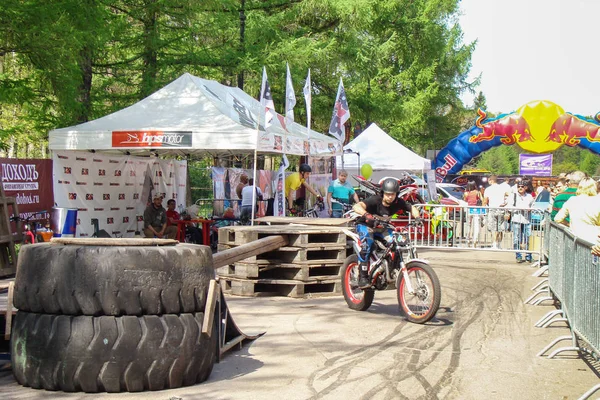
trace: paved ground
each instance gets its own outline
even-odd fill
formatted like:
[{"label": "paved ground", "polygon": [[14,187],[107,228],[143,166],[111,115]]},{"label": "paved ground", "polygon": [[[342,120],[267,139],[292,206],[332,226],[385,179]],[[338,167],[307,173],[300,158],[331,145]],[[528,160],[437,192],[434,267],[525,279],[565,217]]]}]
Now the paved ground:
[{"label": "paved ground", "polygon": [[341,296],[301,300],[284,298],[228,298],[230,308],[239,326],[250,333],[266,330],[266,335],[239,351],[230,353],[217,365],[208,381],[196,386],[166,391],[116,395],[104,394],[91,395],[41,391],[19,387],[8,373],[0,374],[0,397],[7,399],[91,399],[215,399],[480,399],[576,399],[600,381],[589,365],[572,353],[554,361],[536,357],[536,353],[554,338],[569,333],[562,325],[546,329],[536,328],[532,325],[550,309],[550,305],[536,307],[522,304],[539,279],[530,276],[534,270],[524,264],[514,264],[514,255],[485,252],[422,252],[421,256],[429,259],[440,277],[443,291],[442,306],[436,321],[424,326],[408,323],[399,316],[394,291],[377,292],[374,304],[369,311],[361,313],[349,310]]}]

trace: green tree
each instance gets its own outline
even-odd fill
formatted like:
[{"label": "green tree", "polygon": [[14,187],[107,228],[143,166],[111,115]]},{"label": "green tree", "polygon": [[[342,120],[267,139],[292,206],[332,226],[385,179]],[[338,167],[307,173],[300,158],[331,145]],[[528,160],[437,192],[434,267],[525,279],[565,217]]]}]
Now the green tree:
[{"label": "green tree", "polygon": [[554,175],[558,175],[562,173],[569,173],[579,169],[579,165],[575,163],[570,161],[563,161],[558,163],[553,163],[552,174]]},{"label": "green tree", "polygon": [[[339,78],[344,80],[353,120],[364,123],[374,121],[396,138],[421,152],[434,146],[440,147],[460,131],[466,111],[458,96],[465,90],[472,90],[473,84],[466,81],[474,44],[463,44],[461,31],[457,21],[459,0],[216,0],[192,2],[186,0],[108,0],[100,2],[89,0],[65,0],[60,2],[5,0],[0,11],[0,53],[3,69],[0,73],[0,121],[4,136],[33,135],[43,139],[48,130],[90,120],[130,105],[186,72],[231,85],[237,83],[252,95],[258,95],[262,66],[266,65],[277,107],[281,111],[285,90],[285,62],[289,61],[297,90],[303,85],[307,69],[311,68],[313,84],[313,128],[327,133]],[[300,103],[296,110],[298,122],[307,122],[304,108]]]},{"label": "green tree", "polygon": [[518,153],[514,146],[501,145],[487,151],[480,156],[476,164],[476,167],[482,169],[486,169],[497,175],[512,175],[518,173]]},{"label": "green tree", "polygon": [[581,161],[579,165],[579,169],[584,172],[585,172],[591,176],[595,176],[600,174],[600,155],[596,154],[586,151],[581,150],[582,155],[581,156]]},{"label": "green tree", "polygon": [[486,111],[487,111],[487,101],[485,96],[482,91],[479,91],[477,96],[474,99],[473,110],[476,111],[479,109]]}]

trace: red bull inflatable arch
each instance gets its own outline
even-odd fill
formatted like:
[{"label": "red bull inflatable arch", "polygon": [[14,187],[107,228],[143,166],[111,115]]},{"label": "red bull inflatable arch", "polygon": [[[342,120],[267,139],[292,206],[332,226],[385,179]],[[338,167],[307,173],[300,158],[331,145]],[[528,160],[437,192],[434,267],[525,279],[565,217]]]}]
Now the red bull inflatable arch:
[{"label": "red bull inflatable arch", "polygon": [[548,100],[540,100],[527,103],[512,113],[502,114],[495,118],[487,118],[485,111],[478,109],[478,117],[474,126],[450,141],[446,147],[439,152],[434,162],[437,182],[442,182],[446,175],[458,173],[466,163],[479,154],[495,146],[516,144],[526,151],[533,153],[549,153],[564,145],[573,147],[578,146],[600,155],[600,113],[595,114],[594,119],[566,112],[558,105]]}]

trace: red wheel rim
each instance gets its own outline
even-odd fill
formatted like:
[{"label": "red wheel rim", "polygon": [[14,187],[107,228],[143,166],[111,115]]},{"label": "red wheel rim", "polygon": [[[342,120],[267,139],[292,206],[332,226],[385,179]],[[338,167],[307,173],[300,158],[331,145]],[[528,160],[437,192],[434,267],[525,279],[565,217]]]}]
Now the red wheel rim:
[{"label": "red wheel rim", "polygon": [[[355,293],[351,284],[351,275],[354,268],[359,266],[357,263],[350,263],[347,267],[345,272],[344,281],[345,288],[349,299],[354,303],[357,304],[361,303],[362,299],[362,290],[360,290],[361,298],[358,298]],[[354,289],[358,289],[357,285]]]},{"label": "red wheel rim", "polygon": [[[421,313],[416,313],[411,310],[410,306],[406,303],[406,299],[404,295],[405,288],[406,284],[405,280],[403,279],[398,290],[399,296],[401,293],[400,300],[402,303],[402,309],[414,319],[424,319],[430,314],[432,305],[435,304],[435,292],[428,287],[428,299],[430,295],[430,299],[427,304],[427,308]],[[422,268],[414,267],[416,268],[411,268],[410,272],[416,273],[418,271],[422,271],[424,275],[428,277],[428,275]],[[431,282],[432,286],[434,284]]]}]

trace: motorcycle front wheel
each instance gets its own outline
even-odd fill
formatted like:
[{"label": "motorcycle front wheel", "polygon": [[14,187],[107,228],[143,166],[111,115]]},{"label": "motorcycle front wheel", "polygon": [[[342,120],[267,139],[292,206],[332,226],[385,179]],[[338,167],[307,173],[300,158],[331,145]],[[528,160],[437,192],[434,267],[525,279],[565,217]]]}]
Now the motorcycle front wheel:
[{"label": "motorcycle front wheel", "polygon": [[342,268],[342,289],[345,300],[349,308],[358,311],[364,311],[368,309],[372,303],[374,298],[374,291],[370,289],[363,290],[358,287],[359,273],[359,266],[357,254],[354,254],[346,258]]},{"label": "motorcycle front wheel", "polygon": [[408,289],[403,273],[399,273],[396,279],[397,296],[400,309],[404,316],[411,322],[421,324],[431,320],[436,314],[439,308],[441,297],[441,289],[438,277],[434,270],[428,264],[418,261],[413,261],[408,263],[407,268],[407,273],[413,290],[412,294]]}]

